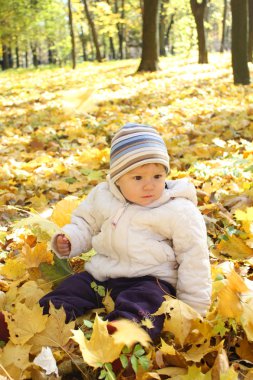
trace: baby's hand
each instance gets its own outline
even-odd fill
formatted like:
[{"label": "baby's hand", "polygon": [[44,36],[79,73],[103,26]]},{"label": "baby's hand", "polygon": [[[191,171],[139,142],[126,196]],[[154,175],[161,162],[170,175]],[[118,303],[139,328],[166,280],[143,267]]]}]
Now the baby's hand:
[{"label": "baby's hand", "polygon": [[69,256],[71,245],[70,241],[68,239],[65,235],[58,235],[56,238],[56,244],[57,252],[58,252],[60,256],[66,257]]}]

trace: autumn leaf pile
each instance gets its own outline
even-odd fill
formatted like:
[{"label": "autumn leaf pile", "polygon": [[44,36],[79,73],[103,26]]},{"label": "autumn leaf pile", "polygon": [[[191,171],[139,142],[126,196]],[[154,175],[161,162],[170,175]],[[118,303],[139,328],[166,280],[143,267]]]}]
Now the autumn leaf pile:
[{"label": "autumn leaf pile", "polygon": [[[156,379],[209,379],[216,380],[253,379],[253,167],[253,86],[234,86],[229,57],[213,56],[209,65],[200,65],[172,58],[162,59],[160,72],[135,74],[138,62],[133,60],[98,64],[88,63],[80,65],[76,71],[66,68],[9,71],[0,75],[0,151],[1,155],[0,176],[0,309],[4,314],[10,333],[9,342],[0,341],[0,379],[137,379],[141,380]],[[67,262],[54,258],[49,248],[50,237],[69,221],[71,212],[96,183],[105,179],[108,167],[110,141],[114,133],[120,126],[130,121],[154,125],[164,137],[171,159],[171,179],[191,177],[197,189],[199,206],[207,224],[213,283],[212,304],[206,318],[202,318],[192,309],[176,299],[166,297],[157,314],[166,314],[161,340],[153,344],[142,328],[129,321],[115,321],[109,326],[103,319],[104,313],[114,307],[109,294],[104,294],[104,309],[92,312],[77,321],[66,324],[63,310],[55,310],[51,305],[50,316],[43,315],[37,301],[65,277],[81,269],[93,251]],[[152,327],[152,317],[143,320],[143,326]]]}]

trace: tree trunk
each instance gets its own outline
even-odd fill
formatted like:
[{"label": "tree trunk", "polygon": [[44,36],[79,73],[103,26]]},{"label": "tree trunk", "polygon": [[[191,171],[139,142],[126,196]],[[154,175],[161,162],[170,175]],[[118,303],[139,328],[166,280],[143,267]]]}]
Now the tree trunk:
[{"label": "tree trunk", "polygon": [[[123,59],[124,57],[124,45],[123,47],[124,41],[124,36],[125,32],[124,25],[121,23],[116,24],[118,32],[119,51],[119,55],[120,59]],[[121,0],[121,11],[120,15],[122,20],[124,20],[125,16],[125,0]],[[115,13],[118,13],[119,11],[118,0],[116,0],[115,3]]]},{"label": "tree trunk", "polygon": [[205,32],[204,25],[204,15],[207,3],[207,0],[202,0],[200,3],[196,0],[190,0],[191,9],[195,20],[197,31],[198,44],[199,58],[198,63],[202,64],[207,63],[208,63],[208,56],[206,46]]},{"label": "tree trunk", "polygon": [[227,0],[224,0],[223,16],[222,25],[222,35],[220,49],[220,53],[223,53],[224,51],[225,40],[226,32],[226,25],[227,9]]},{"label": "tree trunk", "polygon": [[163,2],[161,2],[160,10],[160,14],[159,31],[159,38],[160,44],[159,48],[160,52],[160,56],[166,56],[165,39],[165,17],[166,19],[164,12]]},{"label": "tree trunk", "polygon": [[8,68],[13,68],[14,65],[13,62],[12,50],[11,47],[8,47]]},{"label": "tree trunk", "polygon": [[144,0],[143,20],[142,37],[142,55],[140,65],[137,71],[157,71],[159,68],[159,10],[160,0]]},{"label": "tree trunk", "polygon": [[19,68],[20,66],[19,52],[19,48],[17,44],[15,49],[16,61],[16,68]]},{"label": "tree trunk", "polygon": [[247,62],[248,62],[248,57],[247,34],[248,8],[247,10],[248,0],[231,0],[232,22],[232,63],[234,80],[234,84],[241,84],[245,85],[250,83],[249,70]]},{"label": "tree trunk", "polygon": [[28,68],[29,67],[28,52],[26,49],[25,54],[25,67]]},{"label": "tree trunk", "polygon": [[253,52],[253,0],[248,0],[248,8],[249,16],[248,14],[249,23],[248,40],[248,60],[249,62],[253,62],[252,56]]},{"label": "tree trunk", "polygon": [[68,13],[69,25],[71,41],[71,49],[72,65],[72,69],[75,69],[76,67],[76,56],[75,39],[73,21],[73,16],[72,11],[71,0],[68,0]]},{"label": "tree trunk", "polygon": [[84,7],[85,13],[90,27],[92,34],[92,36],[96,51],[96,59],[98,62],[102,62],[102,59],[100,51],[96,29],[93,20],[89,11],[87,0],[82,0]]},{"label": "tree trunk", "polygon": [[81,25],[81,29],[79,35],[79,36],[81,43],[83,55],[83,61],[87,61],[88,59],[86,50],[86,46],[87,42],[84,34],[82,26]]},{"label": "tree trunk", "polygon": [[37,47],[35,45],[31,45],[32,56],[33,62],[34,67],[37,68],[38,66],[38,62]]},{"label": "tree trunk", "polygon": [[116,55],[114,45],[113,38],[111,37],[109,37],[110,51],[110,55],[111,59],[115,60],[116,59]]},{"label": "tree trunk", "polygon": [[[166,32],[165,39],[165,45],[168,49],[169,48],[170,42],[170,34],[172,27],[174,23],[175,12],[171,15],[171,19]],[[173,51],[173,45],[172,47],[172,53]]]},{"label": "tree trunk", "polygon": [[4,44],[2,44],[2,70],[6,70],[9,69],[9,65],[8,52],[8,47]]}]

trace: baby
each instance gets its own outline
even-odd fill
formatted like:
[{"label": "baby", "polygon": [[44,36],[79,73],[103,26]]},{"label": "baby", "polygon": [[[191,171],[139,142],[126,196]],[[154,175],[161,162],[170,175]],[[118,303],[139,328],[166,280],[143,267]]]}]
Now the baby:
[{"label": "baby", "polygon": [[115,303],[115,309],[106,316],[109,321],[124,317],[139,322],[149,317],[152,321],[153,327],[147,330],[153,340],[158,337],[163,327],[164,316],[155,316],[151,315],[161,306],[165,294],[170,294],[185,302],[204,316],[210,304],[211,284],[209,256],[205,223],[197,207],[196,189],[187,179],[175,180],[166,180],[169,169],[169,158],[164,141],[152,126],[130,123],[122,127],[112,139],[109,174],[106,181],[97,185],[73,213],[71,223],[62,228],[62,234],[54,236],[51,247],[59,258],[70,258],[94,248],[96,254],[86,263],[84,272],[75,274],[65,280],[55,289],[40,300],[40,304],[44,309],[44,313],[48,313],[50,300],[56,308],[64,307],[68,321],[82,315],[89,310],[102,307],[102,298],[90,283],[95,283],[111,291],[110,295]]}]

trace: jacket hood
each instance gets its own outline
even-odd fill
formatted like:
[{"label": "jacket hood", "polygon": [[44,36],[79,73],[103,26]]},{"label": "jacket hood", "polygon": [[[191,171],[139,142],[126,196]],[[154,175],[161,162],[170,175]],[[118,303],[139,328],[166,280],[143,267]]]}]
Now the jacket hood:
[{"label": "jacket hood", "polygon": [[[185,178],[177,180],[166,180],[166,187],[161,197],[157,200],[146,207],[154,208],[166,203],[171,199],[178,198],[184,198],[189,200],[195,205],[197,205],[197,195],[195,187],[189,180],[188,178]],[[124,203],[128,203],[122,194],[119,189],[115,184],[115,183],[110,180],[109,174],[107,177],[107,181],[109,185],[110,190],[115,197]]]}]

